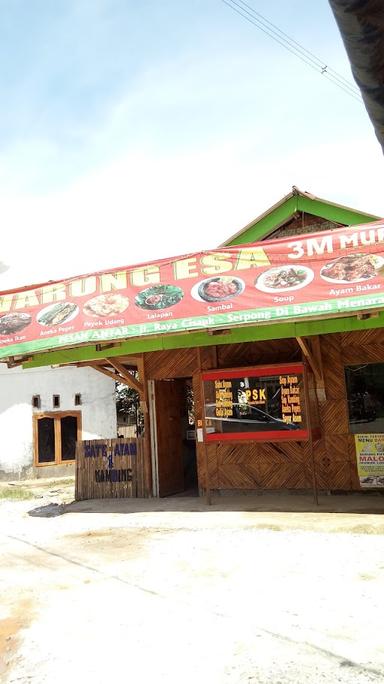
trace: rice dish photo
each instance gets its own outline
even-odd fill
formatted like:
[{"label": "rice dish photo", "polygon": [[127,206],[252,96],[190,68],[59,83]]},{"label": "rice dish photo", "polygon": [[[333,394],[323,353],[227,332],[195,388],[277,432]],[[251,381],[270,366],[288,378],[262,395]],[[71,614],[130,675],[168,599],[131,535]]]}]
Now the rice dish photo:
[{"label": "rice dish photo", "polygon": [[375,255],[370,255],[356,254],[358,255],[343,256],[325,265],[321,270],[320,274],[324,279],[333,280],[339,282],[355,282],[375,277],[377,274],[377,270],[384,262],[382,258]]},{"label": "rice dish photo", "polygon": [[32,319],[30,314],[25,313],[9,313],[0,317],[0,335],[6,335],[21,331],[30,324]]},{"label": "rice dish photo", "polygon": [[84,305],[83,310],[86,315],[92,317],[103,317],[120,314],[128,307],[129,302],[128,298],[118,293],[111,294],[100,295],[91,299]]}]

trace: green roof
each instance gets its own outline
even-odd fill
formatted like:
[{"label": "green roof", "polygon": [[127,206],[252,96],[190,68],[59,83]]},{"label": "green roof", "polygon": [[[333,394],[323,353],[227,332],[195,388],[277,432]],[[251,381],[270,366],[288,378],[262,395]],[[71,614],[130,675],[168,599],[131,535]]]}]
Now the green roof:
[{"label": "green roof", "polygon": [[293,186],[292,191],[270,208],[224,242],[219,246],[228,246],[259,241],[265,238],[292,218],[298,212],[303,212],[333,222],[346,226],[367,223],[378,220],[380,217],[322,199],[315,196],[308,192],[304,192]]}]

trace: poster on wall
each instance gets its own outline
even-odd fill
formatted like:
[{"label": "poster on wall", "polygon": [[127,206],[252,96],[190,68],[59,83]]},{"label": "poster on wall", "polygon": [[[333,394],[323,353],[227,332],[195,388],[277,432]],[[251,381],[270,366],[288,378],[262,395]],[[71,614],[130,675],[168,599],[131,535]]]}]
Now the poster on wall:
[{"label": "poster on wall", "polygon": [[247,325],[345,315],[384,307],[384,224],[379,222],[314,234],[297,236],[188,254],[159,261],[115,268],[111,270],[0,292],[0,358],[82,344],[146,336]]},{"label": "poster on wall", "polygon": [[366,434],[355,434],[355,440],[358,474],[361,488],[384,488],[384,433],[368,433]]},{"label": "poster on wall", "polygon": [[304,368],[302,364],[288,364],[279,366],[263,366],[252,368],[216,370],[202,374],[204,386],[206,441],[244,440],[249,439],[263,441],[300,441],[309,439],[305,401],[304,382]]}]

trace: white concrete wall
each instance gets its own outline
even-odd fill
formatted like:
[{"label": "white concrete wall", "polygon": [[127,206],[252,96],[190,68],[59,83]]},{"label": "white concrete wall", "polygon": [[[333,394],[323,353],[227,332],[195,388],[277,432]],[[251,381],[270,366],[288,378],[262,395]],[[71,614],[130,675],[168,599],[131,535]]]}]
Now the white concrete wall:
[{"label": "white concrete wall", "polygon": [[[82,439],[114,438],[117,434],[116,413],[114,391],[115,382],[93,369],[72,367],[60,368],[48,368],[24,370],[19,368],[7,369],[4,364],[0,364],[0,479],[40,476],[44,473],[47,477],[57,474],[58,467],[52,465],[33,469],[33,413],[39,413],[43,411],[57,411],[80,410],[82,415]],[[41,409],[33,409],[32,404],[32,395],[41,395]],[[53,409],[53,394],[60,394],[60,408]],[[81,406],[75,406],[75,393],[81,393]],[[68,471],[68,467],[64,465],[61,470]]]}]

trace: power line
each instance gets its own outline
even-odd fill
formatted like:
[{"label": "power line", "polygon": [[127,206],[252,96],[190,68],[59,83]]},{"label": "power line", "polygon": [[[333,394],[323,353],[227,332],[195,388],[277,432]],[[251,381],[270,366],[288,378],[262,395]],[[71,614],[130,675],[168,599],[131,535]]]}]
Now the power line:
[{"label": "power line", "polygon": [[[254,10],[242,0],[221,0],[232,9],[267,35],[301,60],[308,66],[315,70],[343,90],[349,95],[360,102],[362,102],[361,95],[357,88],[350,83],[345,78],[329,67],[325,63],[303,47],[296,41],[288,36],[275,25]],[[258,14],[262,19],[258,19]]]},{"label": "power line", "polygon": [[360,92],[356,85],[328,66],[325,61],[317,57],[314,53],[307,49],[299,42],[292,38],[275,24],[269,20],[260,13],[253,9],[248,3],[243,0],[232,0],[233,3],[239,6],[242,5],[249,10],[253,15],[257,15],[261,23],[269,28],[274,29],[293,46],[299,51],[309,57],[312,62],[321,69],[322,73],[326,72],[331,74],[354,92],[355,94],[360,95]]},{"label": "power line", "polygon": [[221,1],[272,39],[298,58],[308,66],[325,77],[351,97],[361,103],[363,102],[358,88],[337,72],[330,67],[323,61],[287,34],[242,0],[223,0]]}]

